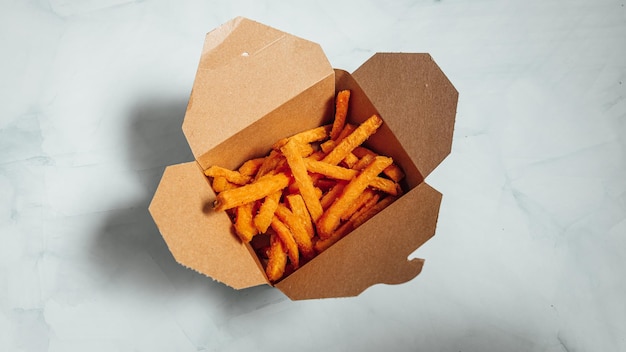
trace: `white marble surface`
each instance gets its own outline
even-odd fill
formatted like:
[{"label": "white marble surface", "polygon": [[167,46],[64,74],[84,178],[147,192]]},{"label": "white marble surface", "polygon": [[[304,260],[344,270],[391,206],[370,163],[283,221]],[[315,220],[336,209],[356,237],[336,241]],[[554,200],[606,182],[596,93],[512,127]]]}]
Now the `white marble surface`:
[{"label": "white marble surface", "polygon": [[[626,10],[624,0],[512,0],[324,1],[301,4],[273,1],[1,0],[0,15],[0,351],[464,351],[626,351]],[[453,152],[429,178],[429,183],[444,193],[437,235],[413,254],[426,259],[423,273],[412,281],[398,286],[375,285],[356,298],[291,302],[276,290],[264,286],[238,292],[175,264],[146,209],[166,164],[192,160],[180,128],[205,32],[239,14],[320,43],[334,66],[352,71],[376,51],[430,52],[460,92]]]}]

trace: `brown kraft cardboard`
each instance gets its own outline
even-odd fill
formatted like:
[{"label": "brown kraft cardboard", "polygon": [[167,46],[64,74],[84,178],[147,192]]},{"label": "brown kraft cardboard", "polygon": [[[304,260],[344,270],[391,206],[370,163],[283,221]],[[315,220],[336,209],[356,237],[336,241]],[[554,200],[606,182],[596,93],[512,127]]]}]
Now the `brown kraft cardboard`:
[{"label": "brown kraft cardboard", "polygon": [[390,157],[405,171],[405,194],[380,213],[275,285],[283,293],[293,300],[354,296],[377,283],[398,284],[411,280],[421,272],[424,260],[406,258],[435,234],[442,195],[426,183],[425,178],[450,154],[458,93],[430,55],[414,53],[377,53],[351,74],[332,67],[319,45],[239,16],[207,34],[182,128],[194,155],[195,161],[167,167],[148,209],[174,257],[179,263],[236,289],[269,284],[262,264],[250,246],[240,241],[227,214],[213,211],[212,206],[216,196],[202,170],[214,165],[235,169],[246,160],[266,155],[276,140],[331,122],[333,115],[335,93],[344,88],[352,91],[347,122],[358,124],[376,112],[383,120],[383,125],[365,144],[374,150]]}]

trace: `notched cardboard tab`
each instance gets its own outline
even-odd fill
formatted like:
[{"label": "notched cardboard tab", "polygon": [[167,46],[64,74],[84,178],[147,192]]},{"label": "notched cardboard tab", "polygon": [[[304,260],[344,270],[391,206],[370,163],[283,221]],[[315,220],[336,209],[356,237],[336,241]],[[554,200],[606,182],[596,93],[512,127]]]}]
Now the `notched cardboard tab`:
[{"label": "notched cardboard tab", "polygon": [[181,264],[213,278],[234,288],[239,289],[268,283],[255,256],[251,253],[251,249],[232,234],[232,223],[224,212],[214,212],[211,207],[215,196],[206,178],[195,161],[167,167],[148,209],[175,259]]},{"label": "notched cardboard tab", "polygon": [[421,174],[425,177],[450,153],[458,98],[458,92],[433,60],[429,54],[403,53],[376,53],[352,74],[377,108],[403,146],[413,159]]},{"label": "notched cardboard tab", "polygon": [[216,146],[284,104],[299,94],[335,74],[320,46],[314,43],[245,18],[236,18],[218,30],[208,33],[183,124],[183,130],[196,160],[205,168],[203,155]]},{"label": "notched cardboard tab", "polygon": [[420,259],[407,260],[408,256],[434,235],[442,195],[426,183],[422,183],[314,259],[315,265],[305,265],[280,282],[276,286],[293,300],[335,297],[356,296],[372,285],[381,283],[390,284],[399,284],[411,280],[421,272],[424,260]]}]

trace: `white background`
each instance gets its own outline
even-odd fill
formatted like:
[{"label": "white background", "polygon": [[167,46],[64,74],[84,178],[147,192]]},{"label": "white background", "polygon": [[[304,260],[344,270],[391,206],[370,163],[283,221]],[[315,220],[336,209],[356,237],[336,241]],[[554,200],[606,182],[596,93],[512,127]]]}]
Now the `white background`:
[{"label": "white background", "polygon": [[[0,351],[465,351],[626,351],[626,12],[624,0],[554,0],[324,1],[295,4],[285,1],[47,0],[0,0]],[[418,278],[398,286],[376,285],[355,298],[293,302],[270,286],[236,291],[175,264],[146,209],[166,165],[193,160],[180,129],[205,33],[239,14],[321,44],[333,66],[352,71],[377,51],[429,52],[460,93],[452,153],[427,181],[444,194],[436,236],[412,254],[427,261]]]}]

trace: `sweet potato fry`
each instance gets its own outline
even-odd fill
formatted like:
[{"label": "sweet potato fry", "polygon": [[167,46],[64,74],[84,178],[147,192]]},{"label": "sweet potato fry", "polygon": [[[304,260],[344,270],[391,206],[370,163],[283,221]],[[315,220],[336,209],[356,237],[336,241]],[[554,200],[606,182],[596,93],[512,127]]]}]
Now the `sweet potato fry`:
[{"label": "sweet potato fry", "polygon": [[336,140],[344,126],[347,114],[349,103],[350,94],[350,90],[343,90],[337,93],[335,105],[336,105],[334,121],[332,125],[332,129],[330,133],[330,137],[332,140]]},{"label": "sweet potato fry", "polygon": [[334,244],[340,239],[353,230],[354,230],[354,226],[352,222],[348,221],[343,224],[332,233],[329,237],[325,239],[321,239],[315,242],[314,249],[318,254],[324,251]]},{"label": "sweet potato fry", "polygon": [[299,254],[298,247],[296,243],[293,235],[291,231],[286,224],[281,221],[277,216],[274,216],[271,222],[271,227],[276,233],[278,235],[285,246],[291,263],[294,268],[297,268],[299,265]]},{"label": "sweet potato fry", "polygon": [[299,217],[301,222],[304,224],[306,231],[311,239],[315,234],[313,224],[309,213],[302,197],[300,194],[293,194],[285,197],[287,203],[291,209],[294,214]]},{"label": "sweet potato fry", "polygon": [[303,222],[301,222],[299,217],[294,214],[283,204],[279,204],[276,210],[276,217],[288,226],[299,249],[302,253],[304,258],[308,260],[312,259],[315,254],[313,249],[313,245]]},{"label": "sweet potato fry", "polygon": [[383,171],[384,174],[392,180],[396,182],[398,182],[402,180],[405,176],[404,172],[403,172],[399,166],[394,163],[388,167],[384,170]]},{"label": "sweet potato fry", "polygon": [[347,183],[343,182],[339,182],[325,194],[323,196],[320,201],[321,204],[323,209],[326,210],[335,200],[341,193],[343,189]]},{"label": "sweet potato fry", "polygon": [[349,180],[355,177],[357,173],[355,170],[349,169],[319,161],[314,160],[306,158],[304,160],[306,168],[309,172],[318,173],[325,176],[333,179],[342,180]]},{"label": "sweet potato fry", "polygon": [[214,165],[210,167],[204,171],[205,175],[214,178],[220,176],[226,178],[229,182],[240,185],[243,185],[249,182],[251,179],[249,176],[243,175],[237,171],[230,170],[219,166]]},{"label": "sweet potato fry", "polygon": [[320,143],[320,148],[323,153],[326,154],[330,153],[336,146],[337,145],[336,141],[332,140],[329,140],[325,142],[321,144]]},{"label": "sweet potato fry", "polygon": [[332,125],[325,125],[298,133],[290,137],[284,138],[276,142],[272,147],[273,149],[278,150],[282,148],[289,140],[293,140],[299,144],[307,144],[323,140],[328,138]]},{"label": "sweet potato fry", "polygon": [[321,144],[320,146],[324,153],[329,153],[334,147],[346,137],[352,133],[352,132],[358,127],[352,124],[345,124],[343,128],[335,139],[330,139],[322,143]]},{"label": "sweet potato fry", "polygon": [[357,199],[348,206],[343,214],[341,214],[341,220],[347,220],[353,216],[359,209],[371,200],[374,199],[374,203],[378,200],[379,196],[372,189],[366,188],[357,198]]},{"label": "sweet potato fry", "polygon": [[[404,173],[400,167],[394,163],[382,171],[383,173],[392,180],[397,183],[405,177]],[[353,150],[353,154],[360,158],[364,158],[365,156],[369,156],[373,157],[379,155],[368,148],[360,146]]]},{"label": "sweet potato fry", "polygon": [[301,157],[307,157],[313,153],[314,151],[313,147],[309,144],[303,144],[299,143],[297,144]]},{"label": "sweet potato fry", "polygon": [[[379,202],[381,195],[377,193],[376,192],[374,196],[367,199],[358,210],[351,215],[348,221],[355,223],[355,220],[363,214],[367,212],[374,206]],[[356,225],[355,228],[357,227]]]},{"label": "sweet potato fry", "polygon": [[234,225],[236,232],[243,242],[250,242],[253,237],[258,233],[257,229],[254,225],[253,220],[253,214],[254,202],[250,202],[240,206],[236,207],[236,219]]},{"label": "sweet potato fry", "polygon": [[344,159],[343,158],[342,163],[346,165],[349,168],[353,168],[353,166],[360,160],[354,154],[350,153],[348,153]]},{"label": "sweet potato fry", "polygon": [[376,177],[370,184],[371,187],[382,191],[394,196],[398,195],[400,190],[400,186],[392,180],[380,177]]},{"label": "sweet potato fry", "polygon": [[[377,203],[379,199],[379,194],[374,194],[373,196],[368,198],[357,211],[352,214],[348,220],[342,224],[327,238],[316,242],[314,247],[317,253],[321,253],[349,233],[355,229],[372,216],[367,217],[371,210]],[[364,221],[357,223],[360,220]]]},{"label": "sweet potato fry", "polygon": [[295,140],[289,140],[281,149],[281,150],[286,158],[293,175],[298,188],[304,200],[313,221],[317,221],[323,212],[323,211],[311,179],[308,175],[304,160],[298,152]]},{"label": "sweet potato fry", "polygon": [[253,221],[256,228],[260,233],[265,233],[269,227],[271,223],[271,221],[278,206],[282,193],[281,191],[277,191],[265,197],[264,201],[260,207],[258,213],[254,217]]},{"label": "sweet potato fry", "polygon": [[314,187],[314,189],[315,195],[318,200],[322,197],[323,193],[323,191],[318,187]]},{"label": "sweet potato fry", "polygon": [[359,126],[349,135],[340,142],[322,161],[335,165],[342,161],[352,150],[361,144],[371,136],[382,124],[382,120],[377,115],[373,115],[365,121]]},{"label": "sweet potato fry", "polygon": [[282,159],[284,158],[280,152],[273,150],[265,157],[263,162],[255,176],[255,180],[257,180],[263,176],[267,174],[272,172],[277,169]]},{"label": "sweet potato fry", "polygon": [[254,158],[256,159],[252,159],[248,160],[241,165],[238,170],[240,174],[246,176],[250,177],[255,175],[258,171],[265,160],[265,158]]},{"label": "sweet potato fry", "polygon": [[358,126],[348,123],[346,123],[336,139],[334,141],[338,143],[342,141],[342,140],[353,132],[357,127]]},{"label": "sweet potato fry", "polygon": [[239,185],[229,182],[225,177],[221,176],[216,176],[213,180],[212,182],[212,186],[213,190],[217,193],[230,189],[236,188],[240,186]]},{"label": "sweet potato fry", "polygon": [[392,203],[398,198],[394,196],[387,196],[372,206],[363,211],[356,215],[351,221],[355,228],[361,225],[371,218],[377,214]]},{"label": "sweet potato fry", "polygon": [[268,262],[266,268],[266,274],[270,282],[275,282],[279,280],[283,276],[285,269],[287,261],[286,249],[280,238],[275,234],[271,234],[270,239],[270,248],[268,254]]},{"label": "sweet potato fry", "polygon": [[392,159],[387,157],[378,156],[355,178],[345,187],[342,193],[328,209],[323,214],[316,223],[318,235],[322,240],[328,238],[339,225],[341,220],[341,215],[344,213],[351,203],[355,201],[358,197],[367,187],[372,180],[386,167],[392,163]]},{"label": "sweet potato fry", "polygon": [[310,159],[318,161],[323,159],[324,158],[326,154],[322,151],[324,150],[317,150],[307,157]]},{"label": "sweet potato fry", "polygon": [[[342,162],[349,168],[353,168],[355,164],[359,161],[358,157],[351,153],[348,153],[345,158],[340,162]],[[336,146],[336,142],[332,140],[329,140],[321,145],[320,147],[322,148],[322,152],[325,153],[324,157],[330,153]],[[337,165],[335,164],[328,164],[331,165]],[[322,158],[318,160],[323,160],[323,158]]]},{"label": "sweet potato fry", "polygon": [[237,188],[224,191],[218,194],[214,203],[214,207],[215,211],[220,211],[233,208],[247,203],[261,199],[273,193],[281,190],[289,185],[290,179],[287,175],[281,173],[273,175],[267,175],[261,178],[256,181]]},{"label": "sweet potato fry", "polygon": [[369,155],[374,157],[380,155],[374,152],[370,149],[362,146],[357,146],[359,147],[354,148],[353,152],[357,157],[362,158],[366,155]]},{"label": "sweet potato fry", "polygon": [[368,154],[361,157],[358,162],[353,165],[352,169],[357,170],[361,170],[365,168],[375,157],[375,155],[372,155]]}]

